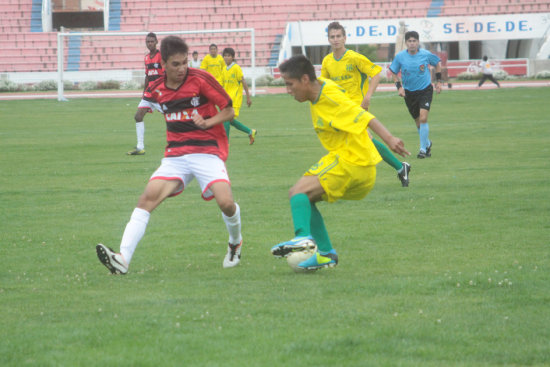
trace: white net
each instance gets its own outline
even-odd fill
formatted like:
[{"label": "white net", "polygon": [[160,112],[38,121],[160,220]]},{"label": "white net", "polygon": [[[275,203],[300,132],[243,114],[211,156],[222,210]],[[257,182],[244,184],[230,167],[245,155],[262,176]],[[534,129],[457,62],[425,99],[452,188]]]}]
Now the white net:
[{"label": "white net", "polygon": [[[68,80],[74,80],[77,74],[81,80],[84,74],[88,80],[104,81],[108,80],[127,81],[134,79],[143,80],[144,72],[144,56],[148,52],[145,43],[146,35],[150,32],[60,32],[57,36],[57,69],[58,101],[66,100],[64,93],[64,82]],[[193,51],[198,51],[200,60],[206,55],[210,44],[217,44],[220,54],[225,47],[231,47],[236,51],[235,59],[244,68],[255,68],[255,42],[254,29],[250,28],[236,29],[205,30],[197,31],[168,31],[154,32],[159,40],[159,46],[163,37],[169,35],[176,35],[182,37],[189,46],[189,60]],[[252,77],[251,93],[255,95],[255,83]]]}]

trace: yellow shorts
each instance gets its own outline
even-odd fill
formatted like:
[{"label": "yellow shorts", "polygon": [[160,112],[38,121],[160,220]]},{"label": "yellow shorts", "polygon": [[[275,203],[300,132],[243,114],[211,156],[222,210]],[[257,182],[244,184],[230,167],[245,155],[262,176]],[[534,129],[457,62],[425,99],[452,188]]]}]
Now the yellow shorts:
[{"label": "yellow shorts", "polygon": [[323,200],[329,202],[334,202],[338,200],[361,200],[369,193],[375,184],[376,176],[376,166],[362,166],[352,165],[340,159],[338,155],[329,153],[307,171],[304,175],[313,175],[318,176],[320,182],[325,192],[323,195]]},{"label": "yellow shorts", "polygon": [[232,106],[234,110],[234,118],[237,118],[239,115],[241,107],[241,104],[237,104],[239,105],[234,105]]}]

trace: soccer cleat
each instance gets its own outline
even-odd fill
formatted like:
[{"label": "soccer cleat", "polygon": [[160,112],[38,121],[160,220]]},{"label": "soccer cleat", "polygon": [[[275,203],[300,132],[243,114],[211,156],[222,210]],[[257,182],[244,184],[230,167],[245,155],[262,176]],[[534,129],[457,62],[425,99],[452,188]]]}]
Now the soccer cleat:
[{"label": "soccer cleat", "polygon": [[242,239],[240,243],[236,245],[228,244],[228,251],[223,261],[223,267],[226,268],[234,267],[240,263],[241,253],[242,241]]},{"label": "soccer cleat", "polygon": [[116,253],[111,249],[102,244],[97,244],[96,249],[97,255],[101,263],[105,266],[110,270],[112,274],[126,274],[128,271],[128,265],[120,253]]},{"label": "soccer cleat", "polygon": [[143,155],[145,154],[145,150],[143,149],[138,149],[137,147],[132,150],[127,152],[127,155]]},{"label": "soccer cleat", "polygon": [[248,135],[250,140],[249,144],[252,145],[255,141],[255,137],[257,133],[257,130],[256,129],[252,129],[250,134]]},{"label": "soccer cleat", "polygon": [[312,236],[299,236],[301,237],[296,237],[288,241],[280,243],[276,245],[271,248],[271,253],[276,257],[286,257],[292,252],[306,251],[315,249],[316,245]]},{"label": "soccer cleat", "polygon": [[402,187],[408,187],[409,183],[409,173],[411,169],[411,168],[410,164],[406,162],[402,162],[403,168],[403,169],[399,174],[398,172],[397,176],[400,180],[402,184]]},{"label": "soccer cleat", "polygon": [[430,143],[427,149],[426,148],[426,153],[428,157],[431,157],[431,150],[432,146],[432,142],[430,139]]},{"label": "soccer cleat", "polygon": [[419,154],[418,152],[417,158],[422,159],[431,157],[431,153],[427,152],[419,151]]},{"label": "soccer cleat", "polygon": [[333,248],[328,254],[323,255],[317,250],[311,257],[304,261],[298,264],[299,268],[310,270],[316,270],[322,268],[331,267],[335,267],[338,263],[338,256],[335,250]]}]

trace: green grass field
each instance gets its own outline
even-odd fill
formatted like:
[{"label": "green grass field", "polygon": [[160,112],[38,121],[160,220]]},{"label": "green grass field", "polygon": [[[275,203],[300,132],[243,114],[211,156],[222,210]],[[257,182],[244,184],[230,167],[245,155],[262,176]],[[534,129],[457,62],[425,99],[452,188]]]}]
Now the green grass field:
[{"label": "green grass field", "polygon": [[550,366],[550,143],[550,88],[517,89],[446,91],[435,97],[430,118],[430,135],[434,143],[432,159],[417,160],[418,134],[402,100],[393,93],[378,93],[372,101],[372,111],[394,134],[402,138],[413,155],[410,188],[402,188],[393,169],[381,162],[375,188],[363,201],[319,205],[340,258],[339,267],[310,274],[294,274],[283,260],[271,258],[269,247],[293,236],[287,190],[324,152],[311,127],[308,106],[283,95],[254,97],[252,109],[242,109],[240,121],[259,130],[256,144],[249,146],[247,136],[233,129],[228,167],[234,192],[242,211],[244,246],[241,266],[233,269],[221,269],[228,235],[215,202],[202,202],[196,182],[181,195],[165,202],[154,212],[127,276],[111,276],[96,258],[95,245],[102,242],[118,250],[121,234],[151,173],[160,162],[165,142],[163,116],[156,114],[146,116],[146,156],[130,157],[124,153],[135,145],[134,115],[138,99],[75,99],[65,103],[49,100],[0,102],[0,366]]}]

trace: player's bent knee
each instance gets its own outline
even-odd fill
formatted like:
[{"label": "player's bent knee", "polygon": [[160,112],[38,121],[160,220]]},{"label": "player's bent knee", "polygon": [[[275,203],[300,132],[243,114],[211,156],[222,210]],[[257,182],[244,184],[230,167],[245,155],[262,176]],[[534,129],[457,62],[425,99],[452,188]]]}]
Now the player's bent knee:
[{"label": "player's bent knee", "polygon": [[231,200],[225,200],[223,201],[218,201],[218,205],[220,209],[226,216],[231,217],[235,214],[236,210],[236,206],[234,202]]},{"label": "player's bent knee", "polygon": [[135,121],[138,122],[142,122],[146,113],[146,110],[142,109],[139,109],[136,113],[134,117]]}]

